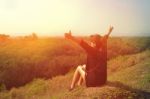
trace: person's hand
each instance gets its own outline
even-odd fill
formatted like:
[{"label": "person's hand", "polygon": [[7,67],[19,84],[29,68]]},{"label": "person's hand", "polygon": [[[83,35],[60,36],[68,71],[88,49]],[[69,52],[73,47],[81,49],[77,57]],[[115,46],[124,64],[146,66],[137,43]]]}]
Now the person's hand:
[{"label": "person's hand", "polygon": [[109,31],[110,34],[114,28],[113,26],[110,26]]},{"label": "person's hand", "polygon": [[74,38],[73,37],[71,33],[65,33],[65,38],[70,39]]}]

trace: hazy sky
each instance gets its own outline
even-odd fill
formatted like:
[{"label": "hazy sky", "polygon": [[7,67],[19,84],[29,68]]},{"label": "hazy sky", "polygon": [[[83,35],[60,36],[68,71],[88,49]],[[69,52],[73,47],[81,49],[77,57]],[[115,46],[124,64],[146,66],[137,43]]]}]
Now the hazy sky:
[{"label": "hazy sky", "polygon": [[109,26],[109,25],[113,25],[115,29],[114,30],[112,34],[113,35],[120,35],[118,36],[127,35],[150,35],[150,0],[0,0],[0,33],[3,33],[13,35],[27,35],[33,33],[31,32],[35,32],[39,35],[54,35],[52,36],[59,35],[61,36],[65,33],[63,32],[67,32],[71,29],[75,36],[76,35],[89,35],[94,33],[98,33],[102,34],[106,33]]}]

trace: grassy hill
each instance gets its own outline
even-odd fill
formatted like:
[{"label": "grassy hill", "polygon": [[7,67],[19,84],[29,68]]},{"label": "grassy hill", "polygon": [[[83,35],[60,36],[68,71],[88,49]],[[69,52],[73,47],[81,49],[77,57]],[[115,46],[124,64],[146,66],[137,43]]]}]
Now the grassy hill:
[{"label": "grassy hill", "polygon": [[85,85],[76,87],[73,91],[69,92],[68,90],[73,74],[75,67],[81,64],[84,64],[86,59],[86,55],[83,49],[76,44],[69,41],[63,38],[37,38],[35,39],[28,37],[24,38],[11,38],[0,41],[0,99],[62,99],[92,99],[90,98],[97,99],[109,99],[132,98],[136,99],[140,97],[142,99],[146,97],[150,97],[149,94],[150,90],[149,84],[150,78],[149,74],[150,68],[149,69],[150,63],[150,37],[113,37],[108,40],[108,81],[106,85],[100,87],[94,88],[86,88]]},{"label": "grassy hill", "polygon": [[[149,75],[150,69],[150,50],[146,50],[135,54],[127,55],[121,55],[111,59],[108,62],[108,81],[106,85],[99,87],[95,87],[86,88],[85,85],[81,86],[77,86],[74,90],[69,92],[68,89],[73,73],[74,70],[72,70],[68,73],[65,75],[58,76],[51,79],[46,80],[44,79],[36,79],[22,87],[16,88],[15,87],[10,90],[6,90],[3,87],[3,91],[1,91],[0,95],[0,99],[149,99],[150,95],[150,73]],[[2,89],[2,85],[1,88]]]}]

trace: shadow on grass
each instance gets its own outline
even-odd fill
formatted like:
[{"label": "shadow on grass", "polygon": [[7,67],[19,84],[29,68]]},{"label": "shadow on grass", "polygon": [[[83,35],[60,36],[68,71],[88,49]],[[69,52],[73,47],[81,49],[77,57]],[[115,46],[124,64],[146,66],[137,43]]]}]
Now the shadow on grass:
[{"label": "shadow on grass", "polygon": [[108,81],[107,81],[106,85],[113,87],[124,89],[135,93],[138,95],[138,99],[150,99],[150,92],[144,91],[139,89],[133,88],[118,81],[112,81],[114,82]]}]

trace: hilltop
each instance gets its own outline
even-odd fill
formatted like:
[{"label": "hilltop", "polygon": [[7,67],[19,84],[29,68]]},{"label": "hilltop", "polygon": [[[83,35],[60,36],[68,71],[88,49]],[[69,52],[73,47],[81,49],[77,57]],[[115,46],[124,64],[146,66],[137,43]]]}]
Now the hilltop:
[{"label": "hilltop", "polygon": [[[150,58],[150,41],[149,37],[115,37],[109,38],[108,43],[108,81],[106,85],[94,88],[86,88],[85,85],[83,86],[76,87],[73,91],[69,92],[68,89],[70,83],[75,69],[78,65],[85,64],[86,55],[83,49],[78,46],[78,45],[63,38],[39,38],[33,39],[33,37],[20,38],[11,38],[0,41],[0,99],[62,99],[78,99],[76,98],[85,99],[90,98],[97,99],[117,99],[124,98],[124,99],[128,98],[135,99],[139,98],[143,99],[145,97],[149,97],[149,87],[150,75],[149,77],[150,68],[149,70],[150,62],[149,64]],[[88,39],[87,36],[83,38]]]},{"label": "hilltop", "polygon": [[0,93],[0,98],[3,99],[148,99],[149,96],[150,98],[150,73],[149,75],[150,69],[150,50],[147,50],[142,52],[130,55],[127,55],[119,56],[108,61],[108,81],[106,85],[99,87],[92,88],[87,88],[84,86],[80,86],[76,87],[73,91],[69,92],[68,89],[74,69],[65,75],[58,76],[51,79],[46,80],[44,79],[36,79],[29,83],[24,86],[17,88],[13,88],[9,91],[4,91]]}]

